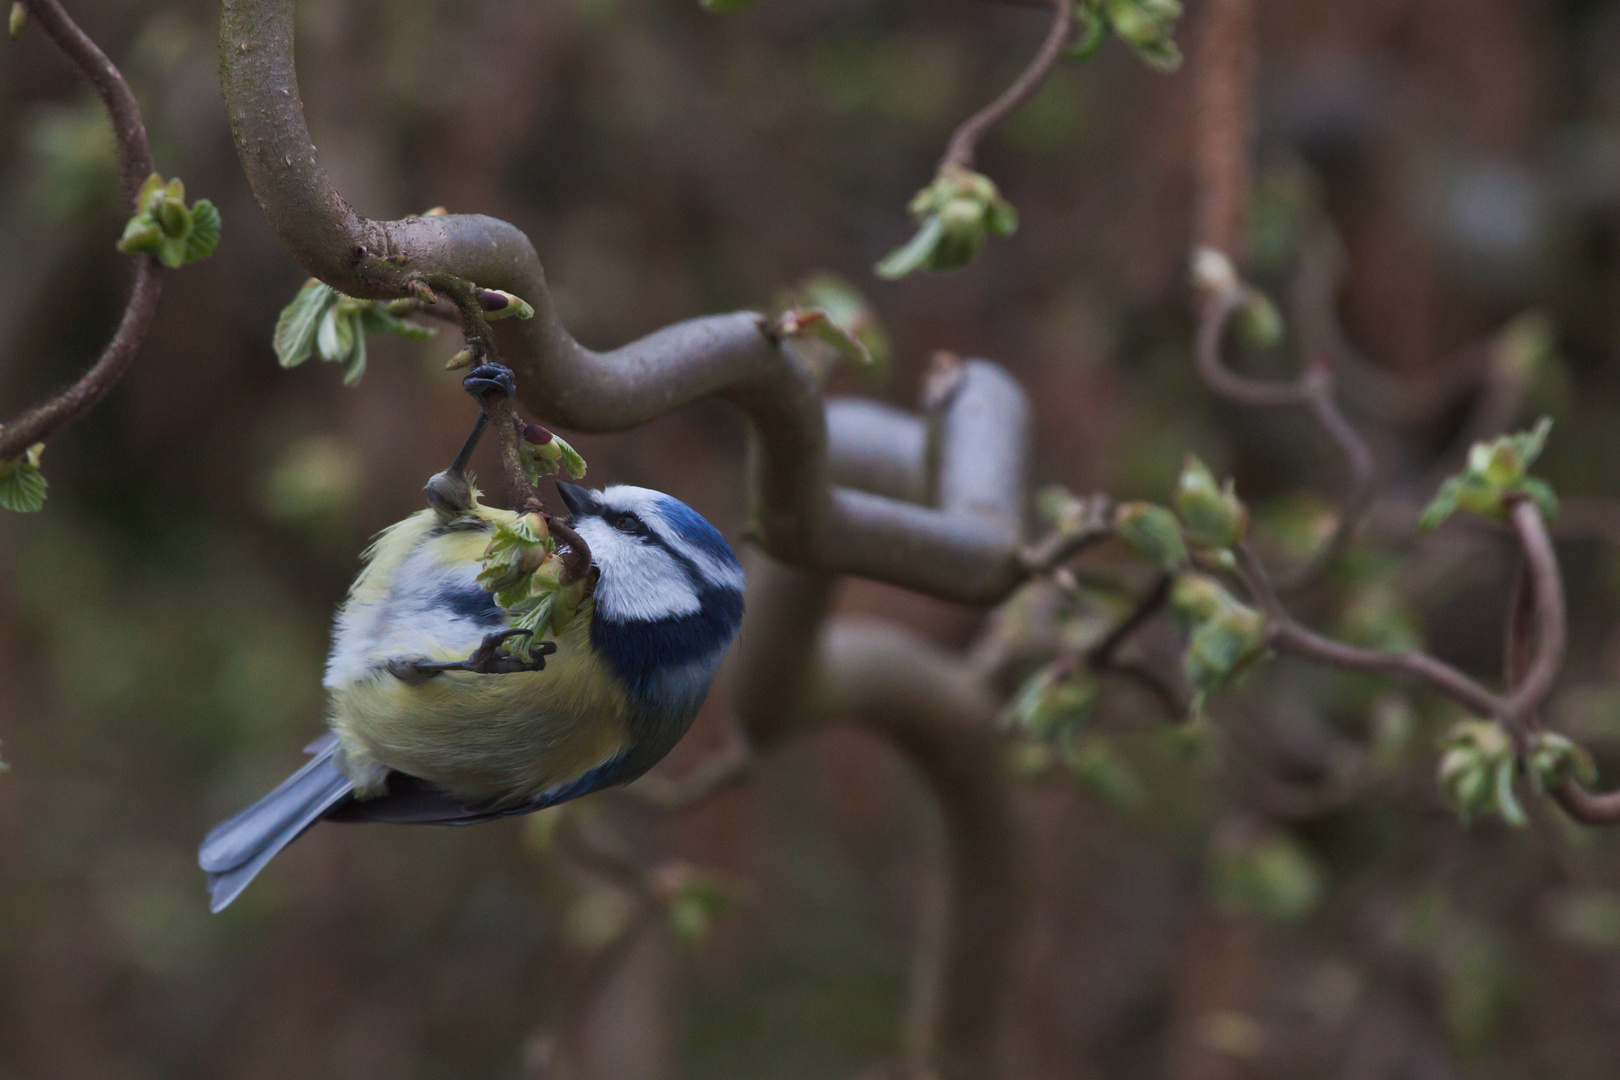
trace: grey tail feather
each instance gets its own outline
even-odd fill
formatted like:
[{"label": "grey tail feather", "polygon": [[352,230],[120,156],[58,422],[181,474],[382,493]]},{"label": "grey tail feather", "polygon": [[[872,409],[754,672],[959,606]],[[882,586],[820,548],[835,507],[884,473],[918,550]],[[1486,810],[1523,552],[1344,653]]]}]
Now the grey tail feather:
[{"label": "grey tail feather", "polygon": [[335,737],[315,741],[308,749],[316,756],[264,798],[211,830],[199,848],[199,864],[207,873],[211,912],[219,912],[231,903],[273,857],[350,795],[354,787],[333,762],[336,746]]}]

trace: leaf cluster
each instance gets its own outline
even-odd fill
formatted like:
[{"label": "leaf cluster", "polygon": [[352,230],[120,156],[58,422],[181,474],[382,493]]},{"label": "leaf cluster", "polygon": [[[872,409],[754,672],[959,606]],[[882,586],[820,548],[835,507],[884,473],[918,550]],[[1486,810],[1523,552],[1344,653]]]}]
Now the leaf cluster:
[{"label": "leaf cluster", "polygon": [[879,276],[894,280],[919,270],[941,272],[959,269],[971,263],[990,236],[1009,237],[1018,229],[1018,211],[1002,197],[995,183],[984,175],[956,164],[943,165],[932,182],[914,196],[907,209],[920,226],[910,241],[881,260],[875,268]]},{"label": "leaf cluster", "polygon": [[165,182],[159,174],[153,173],[142,185],[137,195],[137,213],[130,218],[117,245],[117,249],[127,254],[150,253],[171,269],[208,257],[217,247],[221,230],[221,217],[216,207],[207,199],[197,200],[191,207],[186,206],[184,184],[179,178]]},{"label": "leaf cluster", "polygon": [[342,364],[344,385],[357,386],[364,373],[367,360],[366,333],[389,333],[415,340],[430,338],[435,330],[399,316],[393,307],[409,310],[410,301],[386,303],[347,297],[312,277],[279,315],[272,342],[281,367],[295,368],[317,353],[322,360]]},{"label": "leaf cluster", "polygon": [[1544,416],[1531,430],[1476,443],[1471,447],[1463,472],[1446,480],[1420,517],[1419,527],[1425,530],[1435,529],[1459,509],[1498,520],[1506,515],[1509,505],[1518,498],[1529,498],[1535,501],[1547,519],[1556,516],[1558,505],[1556,494],[1544,480],[1528,475],[1528,470],[1542,452],[1552,426],[1552,419]]},{"label": "leaf cluster", "polygon": [[1065,54],[1075,60],[1087,59],[1100,50],[1111,33],[1129,46],[1144,63],[1158,71],[1169,73],[1179,70],[1183,57],[1173,37],[1176,24],[1183,12],[1180,0],[1080,0],[1073,11],[1078,35]]}]

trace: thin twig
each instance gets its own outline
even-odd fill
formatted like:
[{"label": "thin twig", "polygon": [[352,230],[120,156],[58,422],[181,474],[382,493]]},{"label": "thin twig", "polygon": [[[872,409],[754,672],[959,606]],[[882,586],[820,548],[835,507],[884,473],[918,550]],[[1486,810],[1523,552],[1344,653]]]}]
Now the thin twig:
[{"label": "thin twig", "polygon": [[1511,690],[1508,700],[1508,714],[1516,720],[1523,721],[1542,705],[1551,692],[1564,659],[1567,643],[1566,607],[1557,557],[1540,510],[1533,500],[1520,498],[1510,508],[1510,521],[1525,553],[1529,591],[1534,602],[1535,650],[1522,680]]},{"label": "thin twig", "polygon": [[1172,574],[1162,573],[1138,601],[1129,614],[1104,637],[1087,651],[1084,658],[1088,666],[1095,671],[1113,667],[1118,652],[1128,638],[1144,625],[1163,608],[1170,595],[1173,579]]},{"label": "thin twig", "polygon": [[1071,559],[1081,551],[1113,535],[1113,501],[1108,495],[1097,494],[1084,501],[1081,521],[1077,527],[1056,531],[1020,550],[1019,557],[1022,568],[1032,577],[1050,572]]},{"label": "thin twig", "polygon": [[1257,380],[1232,372],[1222,361],[1220,345],[1228,319],[1248,298],[1247,288],[1235,280],[1228,286],[1210,289],[1204,300],[1196,339],[1195,364],[1205,383],[1219,395],[1240,404],[1257,407],[1305,407],[1344,455],[1349,475],[1334,531],[1296,576],[1283,586],[1284,591],[1294,591],[1315,582],[1346,549],[1374,494],[1375,463],[1370,447],[1341,411],[1337,402],[1332,368],[1324,358],[1312,363],[1294,381]]},{"label": "thin twig", "polygon": [[[1510,609],[1504,656],[1504,675],[1514,700],[1522,704],[1522,729],[1515,734],[1523,744],[1525,734],[1540,730],[1539,706],[1550,689],[1566,647],[1565,604],[1555,556],[1543,519],[1534,504],[1525,499],[1513,507],[1512,521],[1526,555],[1526,566],[1517,579]],[[1549,790],[1549,795],[1571,818],[1583,824],[1597,826],[1620,824],[1620,790],[1604,793],[1587,792],[1574,778],[1567,778]]]},{"label": "thin twig", "polygon": [[[0,460],[15,458],[36,443],[47,441],[61,428],[93,408],[123,378],[150,328],[161,292],[161,266],[152,255],[134,255],[134,285],[115,334],[94,365],[72,386],[0,427]],[[98,93],[108,111],[113,130],[123,190],[133,214],[139,187],[155,170],[146,133],[137,102],[119,70],[55,0],[23,0],[31,15]]]},{"label": "thin twig", "polygon": [[963,122],[952,135],[940,163],[942,168],[948,166],[971,168],[974,162],[978,142],[988,131],[1022,106],[1047,79],[1060,57],[1073,29],[1072,8],[1073,0],[1052,0],[1053,20],[1046,38],[1030,64],[1008,88],[992,102]]},{"label": "thin twig", "polygon": [[1348,670],[1408,677],[1425,683],[1482,717],[1501,718],[1507,715],[1508,703],[1475,680],[1437,658],[1415,651],[1393,651],[1365,648],[1342,643],[1313,632],[1295,621],[1286,611],[1251,548],[1245,544],[1235,548],[1240,573],[1252,596],[1260,603],[1267,616],[1267,642],[1277,650]]}]

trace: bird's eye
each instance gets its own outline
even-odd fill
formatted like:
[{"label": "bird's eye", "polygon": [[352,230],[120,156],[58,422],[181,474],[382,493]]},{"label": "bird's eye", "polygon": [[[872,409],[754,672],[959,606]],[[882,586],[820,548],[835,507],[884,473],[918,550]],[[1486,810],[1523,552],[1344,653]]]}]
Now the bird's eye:
[{"label": "bird's eye", "polygon": [[617,517],[612,523],[614,528],[624,533],[632,535],[638,534],[641,530],[641,523],[638,517],[633,513],[626,513]]}]

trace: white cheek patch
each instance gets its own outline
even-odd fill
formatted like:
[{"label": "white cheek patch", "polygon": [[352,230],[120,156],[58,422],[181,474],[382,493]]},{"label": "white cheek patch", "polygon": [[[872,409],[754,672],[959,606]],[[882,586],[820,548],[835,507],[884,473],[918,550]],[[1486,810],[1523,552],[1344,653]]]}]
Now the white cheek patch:
[{"label": "white cheek patch", "polygon": [[734,561],[726,561],[687,540],[664,514],[664,506],[673,500],[655,491],[618,484],[603,493],[604,503],[614,509],[636,513],[651,530],[670,548],[693,565],[706,583],[715,587],[742,590],[745,584],[744,572]]},{"label": "white cheek patch", "polygon": [[587,518],[575,523],[575,527],[590,547],[601,576],[594,595],[597,614],[612,621],[652,621],[692,614],[700,610],[699,600],[684,567],[666,551],[618,531],[599,518]]}]

